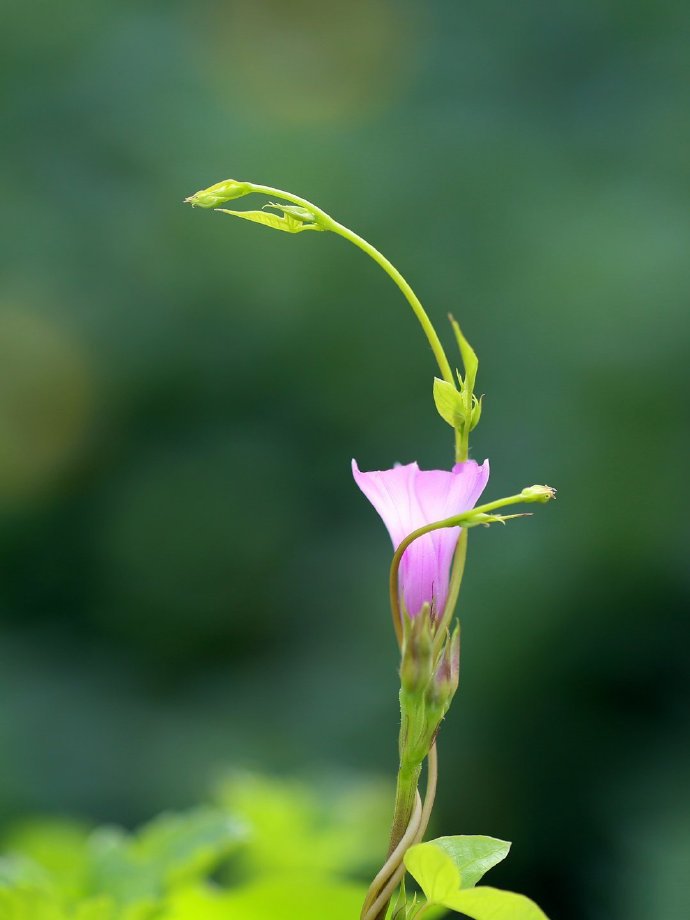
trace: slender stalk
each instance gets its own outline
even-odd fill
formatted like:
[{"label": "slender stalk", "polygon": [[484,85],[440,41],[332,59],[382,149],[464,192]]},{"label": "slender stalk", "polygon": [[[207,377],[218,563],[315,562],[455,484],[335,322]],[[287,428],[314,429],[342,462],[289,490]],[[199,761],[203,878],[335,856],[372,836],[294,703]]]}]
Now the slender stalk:
[{"label": "slender stalk", "polygon": [[387,273],[399,288],[407,300],[416,316],[429,342],[444,380],[454,385],[453,373],[439,338],[425,310],[416,294],[402,275],[389,260],[372,245],[355,233],[339,223],[334,221],[330,229],[347,239],[366,253]]},{"label": "slender stalk", "polygon": [[317,216],[322,227],[343,237],[369,255],[390,277],[402,292],[411,307],[425,334],[438,364],[443,379],[455,386],[453,374],[441,342],[429,317],[421,302],[409,284],[403,276],[388,259],[371,244],[353,231],[336,221],[324,211],[305,199],[287,192],[267,186],[248,183],[252,191],[284,199],[307,209]]},{"label": "slender stalk", "polygon": [[[522,503],[526,501],[524,496],[518,494],[479,506],[471,510],[424,526],[414,531],[402,540],[394,554],[389,573],[389,596],[394,627],[400,644],[402,640],[401,614],[398,585],[400,564],[404,553],[413,542],[423,536],[436,530],[450,527],[461,526],[467,522],[473,515],[487,513],[512,504]],[[456,586],[451,585],[456,594],[459,592],[460,583],[464,569],[464,562]],[[450,609],[447,603],[446,610]]]},{"label": "slender stalk", "polygon": [[438,653],[443,642],[456,608],[466,563],[468,538],[468,528],[462,528],[454,556],[447,600],[442,617],[439,623],[434,642],[434,653]]}]

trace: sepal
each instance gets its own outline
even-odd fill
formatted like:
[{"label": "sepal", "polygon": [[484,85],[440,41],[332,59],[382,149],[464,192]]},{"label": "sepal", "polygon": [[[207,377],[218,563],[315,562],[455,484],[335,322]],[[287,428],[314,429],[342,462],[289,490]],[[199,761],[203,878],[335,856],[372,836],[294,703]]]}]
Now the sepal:
[{"label": "sepal", "polygon": [[433,673],[433,641],[434,625],[429,604],[425,604],[415,618],[403,613],[403,637],[400,672],[402,692],[408,697],[420,697],[430,683]]},{"label": "sepal", "polygon": [[457,690],[459,681],[460,629],[457,624],[451,635],[447,634],[439,649],[434,650],[434,632],[437,627],[425,605],[421,612],[404,627],[401,667],[401,685],[400,698],[402,719],[400,742],[401,762],[411,768],[418,767],[427,756]]}]

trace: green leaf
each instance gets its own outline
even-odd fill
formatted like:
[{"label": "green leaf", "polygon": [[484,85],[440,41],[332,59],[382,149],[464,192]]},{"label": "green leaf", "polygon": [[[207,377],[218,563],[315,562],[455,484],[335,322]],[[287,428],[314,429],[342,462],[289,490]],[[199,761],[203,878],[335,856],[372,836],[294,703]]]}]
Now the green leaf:
[{"label": "green leaf", "polygon": [[155,869],[165,887],[188,883],[205,877],[227,855],[237,848],[247,837],[248,831],[245,825],[221,810],[209,808],[198,808],[183,814],[163,814],[143,827],[131,845],[131,851],[136,860]]},{"label": "green leaf", "polygon": [[30,859],[22,855],[11,855],[0,858],[0,890],[17,886],[28,887],[45,890],[50,890],[50,878],[43,868]]},{"label": "green leaf", "polygon": [[506,857],[511,846],[508,842],[488,837],[457,836],[441,838],[411,847],[407,852],[404,859],[406,867],[420,885],[430,905],[440,905],[465,914],[473,920],[548,920],[537,905],[525,896],[489,887],[471,888],[486,871]]},{"label": "green leaf", "polygon": [[431,843],[422,843],[409,848],[404,857],[405,867],[419,884],[429,902],[437,904],[446,904],[448,898],[457,892],[461,884],[461,876],[457,867],[445,851]]},{"label": "green leaf", "polygon": [[479,881],[486,872],[507,857],[511,846],[510,842],[486,836],[475,835],[444,836],[428,842],[426,845],[438,847],[450,858],[460,873],[463,888],[471,888]]},{"label": "green leaf", "polygon": [[474,390],[479,362],[476,354],[464,336],[457,321],[451,316],[450,319],[461,355],[465,371],[464,385],[470,397]]},{"label": "green leaf", "polygon": [[366,874],[374,870],[385,842],[389,817],[386,802],[391,792],[387,783],[381,781],[355,782],[344,777],[335,777],[327,782],[313,781],[309,784],[298,781],[240,773],[228,778],[219,790],[220,803],[248,824],[252,832],[240,855],[242,866],[248,874],[286,872],[313,873],[317,876],[355,872]]},{"label": "green leaf", "polygon": [[217,867],[224,857],[237,848],[244,841],[247,832],[245,826],[220,809],[199,808],[183,814],[163,814],[145,826],[133,838],[118,829],[101,829],[90,841],[92,882],[91,889],[94,894],[110,894],[121,904],[141,901],[154,903],[171,889],[203,878]]},{"label": "green leaf", "polygon": [[359,915],[366,892],[364,887],[351,883],[316,879],[312,876],[296,877],[291,875],[261,880],[245,888],[228,894],[226,903],[230,909],[227,916],[241,920],[276,920],[280,918],[302,920],[350,920]]},{"label": "green leaf", "polygon": [[0,920],[69,920],[56,898],[38,889],[21,887],[9,889],[0,889]]},{"label": "green leaf", "polygon": [[155,920],[294,920],[351,920],[359,914],[366,891],[363,887],[350,883],[316,878],[312,875],[296,876],[289,874],[260,880],[235,890],[224,892],[207,888],[186,889],[172,896],[167,907]]},{"label": "green leaf", "polygon": [[[3,843],[5,849],[27,857],[44,870],[56,891],[66,898],[75,898],[86,894],[89,861],[88,844],[89,829],[84,825],[74,822],[51,819],[32,819],[20,823],[11,828]],[[3,872],[0,868],[0,879]]]},{"label": "green leaf", "polygon": [[450,383],[439,378],[434,378],[433,395],[436,408],[443,420],[456,430],[461,430],[465,423],[466,413],[465,402],[461,393]]},{"label": "green leaf", "polygon": [[480,420],[482,411],[483,395],[478,398],[473,396],[473,404],[471,418],[470,430],[472,430],[476,427]]},{"label": "green leaf", "polygon": [[314,223],[309,223],[291,213],[286,213],[282,216],[269,213],[263,210],[249,211],[238,211],[219,208],[218,211],[247,220],[261,224],[270,228],[292,233],[296,233],[306,230],[320,230],[321,228]]},{"label": "green leaf", "polygon": [[107,897],[97,897],[81,903],[77,908],[74,915],[74,920],[121,920],[117,913],[117,909],[113,900]]},{"label": "green leaf", "polygon": [[465,889],[457,892],[443,902],[444,906],[466,915],[474,920],[549,920],[536,904],[525,896],[511,892],[484,886],[476,888]]}]

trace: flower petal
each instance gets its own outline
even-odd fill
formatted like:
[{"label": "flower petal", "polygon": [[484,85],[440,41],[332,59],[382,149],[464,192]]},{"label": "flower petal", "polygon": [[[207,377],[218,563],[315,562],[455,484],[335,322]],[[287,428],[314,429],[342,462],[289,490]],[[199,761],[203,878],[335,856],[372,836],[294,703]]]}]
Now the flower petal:
[{"label": "flower petal", "polygon": [[[417,462],[382,471],[362,472],[353,459],[352,468],[357,484],[376,509],[387,527],[395,548],[412,532],[424,526],[464,512],[474,507],[489,478],[489,464],[486,460],[481,466],[472,460],[456,464],[451,471],[436,470],[420,471]],[[437,616],[441,615],[447,597],[451,564],[461,527],[440,529],[417,539],[407,548],[401,561],[399,579],[400,593],[409,616],[417,615],[424,603],[429,603]]]}]

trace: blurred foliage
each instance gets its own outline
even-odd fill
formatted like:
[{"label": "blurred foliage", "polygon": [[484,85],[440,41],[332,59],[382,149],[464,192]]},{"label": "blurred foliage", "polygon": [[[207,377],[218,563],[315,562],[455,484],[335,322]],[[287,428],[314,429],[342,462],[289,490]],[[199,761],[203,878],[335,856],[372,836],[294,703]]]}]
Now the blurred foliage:
[{"label": "blurred foliage", "polygon": [[[7,855],[0,858],[0,920],[191,920],[206,918],[269,920],[278,916],[317,918],[325,911],[336,920],[348,920],[357,914],[366,889],[345,877],[351,868],[370,870],[375,858],[371,843],[385,840],[385,822],[380,813],[381,785],[351,784],[347,793],[335,792],[334,809],[328,808],[333,797],[306,784],[282,782],[248,775],[224,784],[220,799],[232,804],[232,811],[220,803],[179,814],[163,814],[132,835],[113,827],[92,829],[56,819],[20,823],[9,830],[1,844]],[[302,837],[299,830],[308,828],[313,832]],[[342,808],[350,807],[345,821]]]},{"label": "blurred foliage", "polygon": [[377,469],[400,459],[437,467],[451,462],[450,434],[432,406],[433,361],[399,293],[363,256],[327,234],[276,234],[181,206],[185,195],[226,176],[263,181],[304,194],[378,245],[410,279],[441,330],[451,310],[481,359],[477,392],[487,394],[472,451],[493,464],[487,500],[539,481],[559,487],[557,505],[504,531],[472,534],[462,603],[463,658],[460,694],[440,740],[439,833],[483,831],[519,842],[513,859],[495,870],[498,885],[528,891],[553,917],[687,920],[688,884],[660,858],[669,840],[680,864],[690,845],[687,527],[689,150],[687,107],[689,7],[674,0],[611,2],[361,0],[336,7],[311,0],[76,1],[67,5],[9,0],[0,33],[3,110],[0,331],[0,811],[5,826],[24,814],[73,814],[85,821],[133,826],[160,809],[188,809],[228,766],[294,773],[338,767],[392,774],[396,751],[396,663],[386,603],[387,537],[349,479],[349,460]]}]

